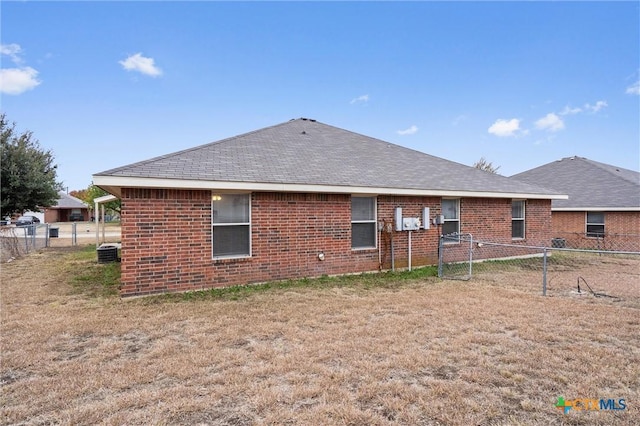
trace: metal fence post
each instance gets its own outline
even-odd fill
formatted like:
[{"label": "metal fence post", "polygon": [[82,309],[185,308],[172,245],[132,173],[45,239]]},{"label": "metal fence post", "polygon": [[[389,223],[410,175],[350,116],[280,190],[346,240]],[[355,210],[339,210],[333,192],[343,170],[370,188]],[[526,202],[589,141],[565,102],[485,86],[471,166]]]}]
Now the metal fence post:
[{"label": "metal fence post", "polygon": [[28,232],[28,228],[26,227],[22,227],[23,233],[24,231],[25,248],[25,252],[28,253],[29,251],[29,247]]},{"label": "metal fence post", "polygon": [[469,239],[470,243],[469,250],[469,279],[471,279],[472,275],[473,254],[473,238],[472,234],[469,234]]},{"label": "metal fence post", "polygon": [[547,288],[547,250],[546,246],[543,250],[543,296],[546,296]]},{"label": "metal fence post", "polygon": [[73,246],[77,245],[77,223],[75,222],[73,222],[72,227],[72,244]]},{"label": "metal fence post", "polygon": [[439,240],[438,253],[438,277],[442,279],[443,271],[443,245],[444,237],[445,236],[441,235]]}]

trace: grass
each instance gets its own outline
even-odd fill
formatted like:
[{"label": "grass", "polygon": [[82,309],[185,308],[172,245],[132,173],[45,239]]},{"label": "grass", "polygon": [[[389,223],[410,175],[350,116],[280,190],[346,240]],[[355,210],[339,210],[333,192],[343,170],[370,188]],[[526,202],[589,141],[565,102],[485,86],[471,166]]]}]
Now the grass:
[{"label": "grass", "polygon": [[145,299],[150,303],[169,301],[212,300],[220,299],[227,300],[237,300],[248,297],[254,293],[283,291],[297,289],[325,289],[345,287],[357,287],[363,289],[372,289],[378,287],[392,287],[403,281],[432,278],[437,276],[437,267],[424,267],[407,271],[392,271],[380,273],[368,273],[340,276],[325,276],[314,278],[293,279],[281,281],[247,285],[242,285],[174,294],[166,294],[146,297]]},{"label": "grass", "polygon": [[120,264],[116,262],[104,263],[97,263],[96,245],[88,245],[82,247],[77,251],[69,255],[65,262],[69,281],[72,286],[77,292],[86,294],[91,297],[101,297],[114,296],[118,294],[118,288],[120,281]]},{"label": "grass", "polygon": [[[568,424],[579,425],[640,424],[640,334],[640,292],[629,291],[622,302],[560,291],[561,275],[556,276],[550,297],[540,297],[537,281],[520,271],[475,278],[469,282],[441,281],[428,275],[434,271],[418,270],[407,273],[318,278],[177,295],[123,300],[101,289],[114,287],[115,277],[106,278],[110,266],[95,264],[95,249],[44,250],[2,266],[1,313],[0,421],[4,424],[188,424],[243,425],[289,424],[368,425]],[[625,398],[628,407],[625,411],[573,412],[565,415],[553,406],[560,395],[566,398]],[[637,259],[626,259],[599,266],[601,275],[614,278],[622,286],[637,286],[640,278]],[[581,268],[578,272],[597,287],[601,277]]]}]

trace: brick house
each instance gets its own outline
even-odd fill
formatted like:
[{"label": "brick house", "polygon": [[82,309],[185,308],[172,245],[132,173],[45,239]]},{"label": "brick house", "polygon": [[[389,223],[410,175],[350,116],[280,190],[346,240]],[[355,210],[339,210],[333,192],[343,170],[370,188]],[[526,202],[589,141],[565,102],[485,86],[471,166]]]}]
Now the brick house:
[{"label": "brick house", "polygon": [[[311,120],[303,118],[201,146],[95,174],[94,184],[121,198],[122,252],[121,296],[192,290],[293,278],[374,271],[408,266],[409,240],[411,236],[411,261],[414,266],[436,263],[440,233],[467,232],[501,241],[528,244],[550,244],[551,200],[566,197],[558,193]],[[414,231],[396,231],[395,217],[399,206],[402,218],[419,218],[423,224],[411,220]]]},{"label": "brick house", "polygon": [[84,221],[89,220],[90,215],[88,207],[86,203],[79,199],[70,195],[63,191],[59,191],[59,197],[56,205],[49,207],[44,210],[44,219],[46,223],[63,222]]},{"label": "brick house", "polygon": [[640,251],[640,173],[630,170],[576,156],[555,161],[515,175],[511,177],[527,183],[543,186],[570,196],[565,200],[556,199],[552,201],[552,225],[553,235],[563,244],[579,248],[602,248],[625,251]]}]

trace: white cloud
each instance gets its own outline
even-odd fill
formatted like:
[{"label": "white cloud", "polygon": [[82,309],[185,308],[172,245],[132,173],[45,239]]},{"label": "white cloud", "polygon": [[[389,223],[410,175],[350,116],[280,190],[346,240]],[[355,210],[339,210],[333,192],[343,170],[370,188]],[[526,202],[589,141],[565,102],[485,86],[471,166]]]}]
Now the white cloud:
[{"label": "white cloud", "polygon": [[398,130],[396,133],[400,135],[411,135],[417,133],[418,129],[419,128],[415,125],[412,125],[412,126],[404,130]]},{"label": "white cloud", "polygon": [[520,120],[515,118],[510,120],[503,119],[499,119],[492,125],[488,128],[488,133],[493,134],[500,137],[506,137],[515,136],[521,132],[520,125]]},{"label": "white cloud", "polygon": [[6,94],[17,95],[34,88],[40,84],[41,82],[37,79],[38,71],[30,67],[25,67],[19,68],[0,69],[0,92]]},{"label": "white cloud", "polygon": [[143,74],[155,77],[162,75],[162,70],[156,66],[153,58],[145,57],[140,53],[136,53],[119,62],[125,70],[130,71],[137,71]]},{"label": "white cloud", "polygon": [[354,104],[360,102],[361,102],[365,103],[369,101],[369,95],[367,94],[360,96],[351,100],[350,103],[350,104]]},{"label": "white cloud", "polygon": [[585,110],[590,111],[594,113],[599,111],[603,108],[608,106],[607,102],[605,101],[597,101],[595,105],[585,104],[584,107]]},{"label": "white cloud", "polygon": [[563,115],[572,115],[580,113],[583,111],[582,108],[578,107],[572,108],[568,106],[567,106],[558,114]]},{"label": "white cloud", "polygon": [[626,94],[635,95],[640,95],[640,79],[630,86],[626,88]]},{"label": "white cloud", "polygon": [[563,120],[559,116],[554,113],[549,113],[544,117],[536,121],[535,124],[536,128],[549,131],[554,132],[564,129],[565,126]]},{"label": "white cloud", "polygon": [[547,115],[541,118],[534,123],[537,129],[550,131],[555,132],[564,129],[565,127],[564,121],[557,114],[553,113],[548,113]]},{"label": "white cloud", "polygon": [[23,61],[19,56],[21,49],[20,45],[16,44],[2,44],[0,47],[0,54],[9,56],[13,62],[20,65]]},{"label": "white cloud", "polygon": [[0,54],[8,56],[13,63],[18,67],[10,68],[5,68],[0,70],[0,93],[12,95],[18,95],[26,91],[33,89],[41,83],[37,78],[39,72],[31,67],[23,66],[24,61],[20,56],[22,50],[20,45],[16,44],[0,44]]},{"label": "white cloud", "polygon": [[593,105],[586,103],[581,107],[576,107],[574,108],[567,106],[558,114],[560,115],[572,115],[589,112],[595,113],[608,106],[608,102],[600,100]]}]

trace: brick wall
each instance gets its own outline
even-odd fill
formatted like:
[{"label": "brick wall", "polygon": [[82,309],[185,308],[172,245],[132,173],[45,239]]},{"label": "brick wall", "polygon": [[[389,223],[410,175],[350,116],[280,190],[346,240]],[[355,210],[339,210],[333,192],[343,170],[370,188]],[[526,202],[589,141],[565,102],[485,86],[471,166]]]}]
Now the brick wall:
[{"label": "brick wall", "polygon": [[612,250],[629,251],[640,251],[640,212],[605,212],[605,239],[606,246],[602,246],[602,241],[591,237],[586,237],[586,213],[582,211],[573,212],[557,211],[552,213],[552,221],[553,237],[565,238],[568,247],[591,249],[600,249],[604,248]]},{"label": "brick wall", "polygon": [[[212,259],[211,191],[155,189],[122,189],[122,279],[121,292],[123,296],[183,291],[284,279],[369,271],[391,268],[391,244],[397,269],[408,265],[408,232],[378,232],[379,249],[355,250],[351,249],[351,195],[343,194],[257,193],[251,194],[251,215],[252,257],[240,259]],[[461,231],[511,242],[511,199],[462,199],[461,204]],[[403,217],[421,217],[423,207],[429,207],[431,217],[440,214],[440,197],[425,197],[378,196],[377,201],[378,221],[393,227],[393,212],[395,207],[403,207]],[[431,229],[412,232],[412,266],[437,264],[439,229],[431,224]],[[529,200],[527,204],[527,241],[549,238],[550,201]],[[320,252],[324,253],[325,261],[317,259]]]}]

